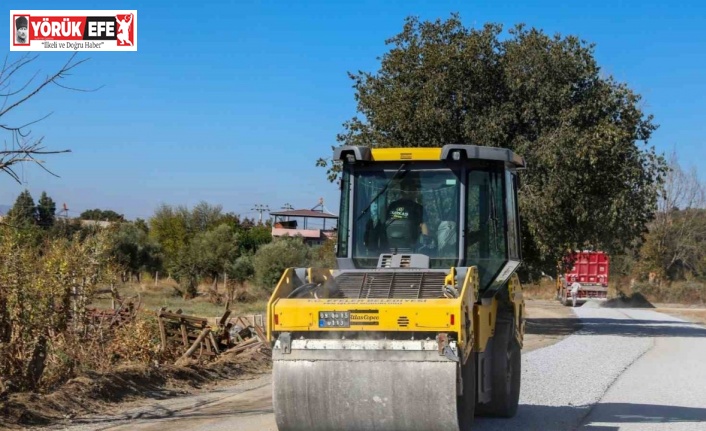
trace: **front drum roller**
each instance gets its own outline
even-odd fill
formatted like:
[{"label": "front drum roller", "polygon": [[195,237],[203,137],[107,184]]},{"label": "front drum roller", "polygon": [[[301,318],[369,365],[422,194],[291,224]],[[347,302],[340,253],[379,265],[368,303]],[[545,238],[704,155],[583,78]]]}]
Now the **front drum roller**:
[{"label": "front drum roller", "polygon": [[[472,378],[465,380],[470,398],[458,397],[458,391],[460,366],[453,354],[439,354],[437,341],[351,340],[296,340],[286,350],[277,345],[273,351],[273,404],[278,431],[333,431],[337,430],[356,431],[448,431],[467,430],[473,415],[475,383]],[[460,417],[458,411],[470,405],[471,411]],[[463,374],[474,376],[473,371]]]}]

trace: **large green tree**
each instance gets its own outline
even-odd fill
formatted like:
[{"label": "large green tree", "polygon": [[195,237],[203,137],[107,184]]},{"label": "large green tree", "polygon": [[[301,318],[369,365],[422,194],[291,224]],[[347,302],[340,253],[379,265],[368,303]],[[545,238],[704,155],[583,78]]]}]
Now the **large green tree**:
[{"label": "large green tree", "polygon": [[[424,23],[413,17],[406,20],[402,32],[386,41],[392,48],[382,56],[379,71],[351,73],[359,114],[343,124],[345,130],[336,138],[340,144],[376,147],[437,147],[447,144],[469,144],[510,148],[525,158],[528,168],[521,175],[520,205],[522,218],[524,257],[530,268],[550,270],[566,248],[594,246],[611,252],[621,250],[623,245],[641,234],[654,213],[658,187],[665,169],[664,159],[646,144],[657,125],[640,108],[640,97],[627,86],[602,72],[594,56],[594,47],[575,36],[550,36],[539,30],[519,25],[504,34],[501,25],[489,24],[480,29],[466,28],[457,14],[448,19]],[[317,164],[331,167],[328,178],[336,180],[337,169],[322,158]]]}]

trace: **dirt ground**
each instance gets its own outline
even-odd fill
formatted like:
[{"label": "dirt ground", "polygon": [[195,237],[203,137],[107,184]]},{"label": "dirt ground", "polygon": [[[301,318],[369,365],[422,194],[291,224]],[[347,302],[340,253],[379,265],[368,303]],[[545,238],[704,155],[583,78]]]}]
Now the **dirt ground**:
[{"label": "dirt ground", "polygon": [[213,391],[223,387],[264,375],[269,375],[271,368],[271,361],[261,353],[253,353],[234,356],[224,356],[217,361],[206,365],[199,365],[194,362],[156,367],[122,367],[109,374],[88,373],[69,381],[60,388],[49,394],[18,393],[7,396],[0,400],[0,430],[31,429],[41,426],[70,423],[74,418],[85,417],[99,414],[108,415],[119,413],[123,408],[149,400],[162,400]]},{"label": "dirt ground", "polygon": [[[271,411],[271,398],[268,386],[271,362],[262,358],[240,357],[203,367],[193,366],[177,367],[173,366],[150,370],[123,369],[107,376],[89,375],[74,379],[52,394],[41,395],[31,394],[13,394],[8,399],[0,400],[0,429],[26,429],[40,426],[63,427],[74,424],[102,423],[115,421],[126,425],[130,429],[132,413],[146,404],[153,405],[158,404],[174,413],[179,412],[188,406],[189,412],[202,403],[210,404],[212,410],[223,401],[226,408],[233,409],[233,402],[242,402],[245,410]],[[528,299],[526,303],[527,321],[523,352],[528,352],[556,343],[579,328],[578,321],[569,307],[561,306],[557,301]],[[256,389],[257,405],[253,405],[253,392],[247,396],[239,394],[243,385],[249,385],[251,381]]]},{"label": "dirt ground", "polygon": [[578,320],[570,307],[563,306],[558,301],[554,300],[526,299],[526,328],[524,341],[523,352],[527,352],[552,345],[579,329],[580,325]]}]

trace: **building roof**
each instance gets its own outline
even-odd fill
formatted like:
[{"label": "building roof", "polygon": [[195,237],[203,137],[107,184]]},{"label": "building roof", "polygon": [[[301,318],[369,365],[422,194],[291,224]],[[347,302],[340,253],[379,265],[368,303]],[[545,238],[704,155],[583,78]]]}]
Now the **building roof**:
[{"label": "building roof", "polygon": [[334,219],[338,219],[338,216],[327,212],[307,209],[300,209],[296,210],[270,212],[270,215],[275,216],[301,217],[315,218]]}]

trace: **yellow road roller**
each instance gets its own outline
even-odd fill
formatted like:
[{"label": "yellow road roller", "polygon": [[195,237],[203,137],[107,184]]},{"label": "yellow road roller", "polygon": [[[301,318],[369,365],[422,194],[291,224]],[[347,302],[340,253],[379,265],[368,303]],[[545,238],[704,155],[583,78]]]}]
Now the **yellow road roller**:
[{"label": "yellow road roller", "polygon": [[475,415],[511,417],[516,413],[520,391],[521,357],[524,329],[524,299],[516,271],[521,261],[517,196],[518,170],[525,169],[525,160],[508,149],[468,145],[446,145],[440,148],[377,148],[342,146],[334,149],[334,160],[341,162],[341,193],[337,240],[337,268],[288,268],[282,275],[267,305],[267,336],[273,348],[273,405],[279,431],[430,431],[471,430]]}]

